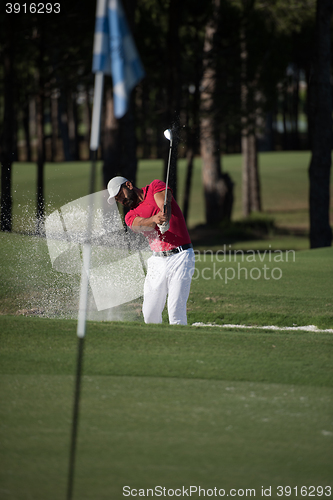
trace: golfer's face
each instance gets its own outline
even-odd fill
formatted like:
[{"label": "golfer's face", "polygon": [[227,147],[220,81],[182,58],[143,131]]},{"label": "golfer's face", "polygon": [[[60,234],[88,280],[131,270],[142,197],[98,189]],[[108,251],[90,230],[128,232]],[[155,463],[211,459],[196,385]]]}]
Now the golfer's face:
[{"label": "golfer's face", "polygon": [[115,197],[116,201],[128,208],[131,208],[133,204],[136,200],[136,197],[134,191],[129,189],[125,186],[122,186],[117,196]]}]

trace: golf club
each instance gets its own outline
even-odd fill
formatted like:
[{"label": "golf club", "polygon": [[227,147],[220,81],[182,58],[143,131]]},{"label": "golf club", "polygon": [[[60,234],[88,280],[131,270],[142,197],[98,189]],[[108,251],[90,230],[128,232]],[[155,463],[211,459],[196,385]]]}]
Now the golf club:
[{"label": "golf club", "polygon": [[166,211],[167,199],[167,193],[169,178],[170,165],[172,148],[172,132],[169,128],[164,131],[164,135],[170,142],[169,155],[168,159],[168,163],[166,179],[165,197],[164,202],[164,212]]}]

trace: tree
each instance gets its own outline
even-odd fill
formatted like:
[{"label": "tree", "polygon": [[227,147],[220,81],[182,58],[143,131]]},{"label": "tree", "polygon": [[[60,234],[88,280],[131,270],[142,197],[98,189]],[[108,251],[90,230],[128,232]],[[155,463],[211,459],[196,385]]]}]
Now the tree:
[{"label": "tree", "polygon": [[233,201],[233,184],[228,174],[221,172],[221,156],[218,124],[216,111],[217,89],[217,63],[216,59],[217,49],[216,44],[220,18],[220,0],[213,0],[212,7],[213,5],[212,13],[206,25],[204,47],[203,76],[201,86],[201,130],[200,139],[202,163],[202,175],[204,191],[206,222],[209,224],[214,223],[218,223],[224,220],[230,220]]},{"label": "tree", "polygon": [[[112,140],[112,120],[107,123],[102,150],[106,164],[110,141],[119,146],[119,160],[112,160],[112,167],[135,182],[136,168],[136,135],[139,143],[138,153],[145,157],[168,159],[167,150],[168,144],[162,132],[179,119],[185,147],[179,148],[180,153],[187,152],[188,166],[183,212],[187,213],[194,154],[199,153],[199,141],[203,162],[203,176],[207,222],[214,222],[230,217],[232,202],[232,183],[227,174],[222,172],[221,151],[238,152],[241,145],[241,133],[243,129],[244,158],[256,160],[256,136],[259,130],[258,117],[265,123],[265,113],[275,113],[279,83],[286,81],[286,69],[293,64],[302,72],[309,58],[309,36],[314,24],[314,0],[212,0],[205,2],[194,2],[190,0],[159,2],[152,0],[123,0],[124,6],[147,77],[134,92],[131,112],[118,122],[117,139]],[[82,125],[82,88],[91,95],[93,80],[91,69],[92,50],[95,19],[95,3],[88,0],[68,0],[61,8],[61,13],[40,18],[44,31],[43,61],[38,60],[39,52],[38,40],[33,41],[33,28],[37,25],[36,16],[16,15],[1,21],[0,46],[2,59],[7,41],[7,20],[14,23],[11,30],[15,52],[13,60],[14,85],[9,85],[0,67],[0,84],[4,93],[15,92],[13,97],[0,102],[2,138],[7,137],[2,143],[11,153],[15,152],[17,122],[23,121],[27,144],[29,140],[27,101],[33,99],[37,106],[37,94],[44,96],[46,114],[52,97],[52,120],[53,158],[56,158],[57,133],[62,136],[65,159],[75,159],[70,147],[70,119],[73,97],[78,94],[78,117]],[[297,83],[295,79],[293,119],[296,123],[298,95]],[[104,123],[112,106],[112,94],[106,101]],[[43,112],[39,112],[39,133],[42,138]],[[8,187],[9,178],[4,177],[2,188]],[[253,188],[249,182],[246,190],[252,194]],[[88,99],[85,116],[90,112]],[[84,130],[90,129],[86,119]],[[78,137],[75,125],[73,137]],[[250,210],[256,210],[251,201]],[[40,89],[36,89],[38,76]],[[12,126],[6,117],[13,119]],[[239,36],[244,27],[244,37]],[[113,175],[106,174],[106,181]],[[5,192],[1,201],[6,202]],[[61,120],[56,123],[57,113]],[[247,4],[249,15],[245,14]],[[46,130],[50,133],[49,123]]]},{"label": "tree", "polygon": [[183,58],[182,65],[185,83],[184,88],[183,108],[185,112],[185,122],[186,126],[185,130],[186,156],[187,163],[186,172],[186,178],[184,186],[183,205],[183,215],[187,222],[190,203],[190,196],[195,155],[199,153],[200,121],[199,117],[200,97],[200,85],[202,77],[202,59],[204,36],[204,28],[206,21],[206,13],[207,7],[198,2],[189,1],[185,6],[186,10],[186,25],[182,30],[181,44],[182,48],[182,53],[187,56]]},{"label": "tree", "polygon": [[316,26],[313,63],[310,84],[310,112],[312,119],[312,130],[311,145],[312,155],[309,168],[310,190],[309,194],[310,210],[310,244],[311,248],[331,246],[332,240],[332,229],[329,222],[331,157],[332,143],[332,89],[330,80],[331,74],[331,38],[330,34],[332,13],[332,0],[317,0]]},{"label": "tree", "polygon": [[[104,187],[106,187],[109,180],[116,175],[122,175],[130,180],[135,184],[136,182],[137,165],[135,121],[133,109],[134,109],[134,103],[133,92],[130,99],[128,109],[124,116],[119,119],[115,118],[114,113],[114,105],[113,94],[109,79],[106,82],[104,119],[103,142],[103,154],[104,158],[103,169],[103,179]],[[129,26],[132,32],[134,31],[134,20],[137,0],[125,0],[124,5]]]},{"label": "tree", "polygon": [[245,24],[245,15],[247,20],[250,15],[254,5],[254,0],[251,0],[246,4],[243,16],[240,33],[241,37],[241,52],[240,56],[241,62],[241,138],[242,159],[243,163],[242,170],[242,195],[243,215],[248,216],[253,211],[261,211],[261,197],[258,166],[256,127],[258,110],[256,95],[258,94],[259,72],[258,68],[252,81],[249,74],[249,62],[247,36],[247,27]]},{"label": "tree", "polygon": [[36,67],[36,101],[37,135],[37,202],[36,225],[36,233],[38,234],[42,232],[45,206],[44,195],[44,174],[45,152],[44,116],[45,90],[43,74],[44,72],[44,27],[42,24],[36,32],[36,35],[39,55],[38,56],[38,70]]},{"label": "tree", "polygon": [[114,115],[114,104],[112,90],[108,80],[106,82],[104,113],[102,113],[104,121],[104,127],[102,127],[102,136],[101,136],[103,147],[103,182],[105,188],[109,180],[113,177],[121,173],[120,168],[120,154],[119,131],[119,120],[116,119]]},{"label": "tree", "polygon": [[[166,57],[167,65],[166,69],[167,77],[167,87],[166,128],[172,128],[174,132],[173,146],[170,172],[169,184],[175,198],[177,200],[177,153],[179,137],[180,119],[181,87],[182,89],[181,76],[181,66],[180,31],[181,21],[183,16],[184,0],[170,0],[168,12],[168,27],[167,38]],[[168,156],[166,153],[164,163],[164,179],[166,177],[168,162]]]},{"label": "tree", "polygon": [[13,68],[14,60],[14,42],[13,23],[12,16],[8,16],[8,20],[4,23],[3,32],[5,33],[6,41],[3,46],[2,51],[2,56],[4,72],[4,117],[0,136],[1,140],[0,145],[1,179],[1,231],[11,231],[12,227],[12,208],[11,185],[11,178],[14,144],[14,121],[15,117],[14,104],[14,72]]}]

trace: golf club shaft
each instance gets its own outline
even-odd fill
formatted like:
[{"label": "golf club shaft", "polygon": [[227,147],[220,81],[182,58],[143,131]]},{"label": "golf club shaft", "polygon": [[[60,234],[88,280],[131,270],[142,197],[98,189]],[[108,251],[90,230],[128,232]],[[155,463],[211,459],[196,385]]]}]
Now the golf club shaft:
[{"label": "golf club shaft", "polygon": [[167,202],[167,194],[169,179],[170,164],[171,160],[172,144],[172,138],[170,141],[169,155],[168,159],[168,163],[166,179],[165,195],[164,204],[164,213],[166,212]]}]

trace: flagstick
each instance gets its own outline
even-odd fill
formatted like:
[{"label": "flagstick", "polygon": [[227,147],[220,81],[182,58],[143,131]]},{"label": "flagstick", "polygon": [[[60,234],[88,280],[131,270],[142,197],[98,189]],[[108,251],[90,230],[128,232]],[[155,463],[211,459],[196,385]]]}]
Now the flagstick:
[{"label": "flagstick", "polygon": [[79,411],[79,404],[81,384],[81,377],[83,357],[84,341],[84,337],[80,337],[78,340],[77,361],[76,382],[75,387],[74,402],[72,422],[72,428],[71,441],[69,463],[68,481],[67,490],[67,500],[71,500],[72,498],[74,480],[75,458],[76,448],[77,434]]},{"label": "flagstick", "polygon": [[[83,258],[81,274],[80,297],[77,330],[78,342],[76,378],[73,409],[71,441],[69,463],[67,494],[67,500],[71,500],[73,492],[76,451],[76,446],[78,430],[82,367],[83,365],[84,341],[86,326],[86,322],[88,299],[88,291],[90,267],[91,249],[91,237],[93,221],[93,206],[90,200],[88,211],[87,232],[87,240],[82,249],[82,258]],[[94,101],[90,147],[91,161],[92,159],[89,194],[94,194],[96,165],[100,133],[100,122],[102,101],[104,77],[103,73],[98,72],[95,76]]]}]

